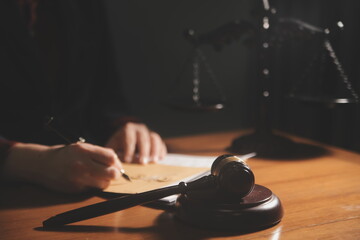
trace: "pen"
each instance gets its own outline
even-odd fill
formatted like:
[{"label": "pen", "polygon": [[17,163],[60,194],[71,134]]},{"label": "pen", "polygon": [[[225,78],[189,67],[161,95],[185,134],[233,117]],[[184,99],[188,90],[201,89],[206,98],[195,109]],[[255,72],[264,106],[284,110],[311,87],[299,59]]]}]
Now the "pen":
[{"label": "pen", "polygon": [[[66,144],[72,144],[73,142],[67,137],[51,125],[51,124],[54,119],[54,117],[48,117],[48,120],[46,122],[46,127],[50,130],[57,134],[57,135],[63,139],[68,143]],[[131,182],[131,181],[130,177],[126,174],[124,168],[120,169],[120,172],[123,178]],[[81,137],[79,137],[77,142],[85,143],[86,142],[85,138]]]},{"label": "pen", "polygon": [[123,168],[120,170],[120,174],[121,173],[123,178],[126,179],[126,180],[131,182],[131,181],[130,177],[126,174],[124,169]]}]

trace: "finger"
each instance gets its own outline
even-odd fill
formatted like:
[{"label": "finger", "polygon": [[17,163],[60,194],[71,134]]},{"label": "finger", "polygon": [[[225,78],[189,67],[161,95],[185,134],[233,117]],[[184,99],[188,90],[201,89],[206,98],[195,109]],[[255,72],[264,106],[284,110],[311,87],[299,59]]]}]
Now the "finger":
[{"label": "finger", "polygon": [[130,163],[133,159],[135,153],[136,147],[136,137],[137,139],[136,129],[133,124],[127,124],[124,128],[124,147],[123,145],[124,153],[124,158],[123,160],[128,163]]},{"label": "finger", "polygon": [[[102,177],[98,177],[98,174],[93,175],[92,173],[91,167],[88,167],[89,163],[85,163],[83,162],[78,162],[79,168],[73,169],[74,171],[70,174],[63,178],[62,181],[55,185],[54,186],[50,185],[51,188],[57,189],[64,192],[73,193],[78,193],[87,191],[93,188],[102,189],[106,188],[110,183],[111,176]],[[81,172],[77,171],[81,169]],[[99,174],[102,175],[104,174]]]},{"label": "finger", "polygon": [[118,160],[118,158],[116,154],[113,150],[113,149],[106,148],[90,144],[81,143],[80,145],[79,143],[77,144],[80,149],[76,149],[79,151],[84,151],[87,156],[97,162],[107,166],[111,166],[117,164]]},{"label": "finger", "polygon": [[162,141],[162,146],[160,154],[160,160],[164,159],[167,154],[167,148],[165,143],[163,142]]},{"label": "finger", "polygon": [[116,160],[114,166],[116,168],[120,171],[124,168],[123,167],[121,163],[121,161],[116,153]]},{"label": "finger", "polygon": [[140,127],[137,132],[137,140],[139,155],[139,160],[141,164],[146,164],[149,162],[150,148],[150,133],[146,126],[142,126],[144,127]]},{"label": "finger", "polygon": [[156,133],[155,132],[151,132],[150,135],[150,140],[151,144],[150,149],[150,161],[153,162],[157,162],[160,158],[161,153],[163,145],[161,137]]},{"label": "finger", "polygon": [[115,180],[119,178],[121,174],[119,170],[116,167],[112,166],[105,166],[96,162],[92,161],[90,161],[87,166],[89,175],[95,178],[105,180]]}]

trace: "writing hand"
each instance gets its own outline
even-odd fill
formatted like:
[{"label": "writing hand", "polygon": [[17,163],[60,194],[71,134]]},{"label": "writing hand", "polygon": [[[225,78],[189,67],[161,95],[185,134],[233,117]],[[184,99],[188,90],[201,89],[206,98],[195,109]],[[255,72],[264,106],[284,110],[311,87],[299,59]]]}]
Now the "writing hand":
[{"label": "writing hand", "polygon": [[116,151],[122,152],[122,156],[121,160],[125,162],[138,162],[142,164],[146,164],[150,162],[156,162],[164,157],[167,153],[166,145],[161,138],[159,134],[148,129],[146,125],[139,123],[128,122],[124,126],[120,128],[111,136],[106,145],[106,147],[112,148]]},{"label": "writing hand", "polygon": [[115,152],[111,149],[101,147],[86,143],[77,143],[69,145],[46,146],[35,144],[28,144],[18,143],[12,147],[5,163],[5,168],[7,178],[12,178],[18,180],[24,180],[29,182],[33,182],[54,190],[71,193],[83,192],[93,188],[102,189],[106,188],[110,183],[110,181],[120,177],[121,164]]}]

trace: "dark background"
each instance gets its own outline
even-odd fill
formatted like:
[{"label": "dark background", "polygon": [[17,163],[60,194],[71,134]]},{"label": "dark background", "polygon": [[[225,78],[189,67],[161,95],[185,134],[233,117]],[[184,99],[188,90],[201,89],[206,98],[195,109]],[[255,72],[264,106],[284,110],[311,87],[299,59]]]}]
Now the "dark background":
[{"label": "dark background", "polygon": [[[183,36],[183,31],[190,28],[199,33],[205,33],[235,19],[253,21],[257,18],[251,13],[261,1],[247,0],[187,0],[177,1],[155,0],[150,1],[142,0],[124,0],[120,1],[108,0],[107,5],[111,33],[116,52],[117,65],[123,81],[123,88],[134,112],[153,128],[165,137],[253,127],[256,110],[257,85],[255,51],[238,41],[229,44],[221,51],[216,51],[210,46],[201,47],[218,79],[220,87],[227,99],[228,107],[219,112],[197,112],[181,111],[167,106],[169,95],[190,96],[189,79],[185,76],[176,81],[192,49],[191,45]],[[348,104],[329,107],[319,104],[298,102],[285,98],[296,81],[304,66],[298,63],[306,63],[309,55],[303,54],[304,49],[291,50],[292,45],[279,50],[273,62],[274,73],[271,78],[274,85],[273,94],[274,103],[271,108],[272,116],[271,123],[274,128],[287,131],[302,136],[354,150],[360,151],[360,128],[359,105]],[[346,25],[343,31],[335,36],[332,43],[354,88],[359,94],[360,86],[360,71],[359,56],[360,2],[355,0],[341,1],[317,0],[310,1],[279,0],[270,2],[277,10],[279,16],[297,18],[322,28],[333,27],[339,19]],[[329,85],[331,81],[340,81],[336,78],[326,77],[324,85]],[[214,91],[215,86],[209,87],[208,91]],[[209,81],[205,74],[203,82]]]}]

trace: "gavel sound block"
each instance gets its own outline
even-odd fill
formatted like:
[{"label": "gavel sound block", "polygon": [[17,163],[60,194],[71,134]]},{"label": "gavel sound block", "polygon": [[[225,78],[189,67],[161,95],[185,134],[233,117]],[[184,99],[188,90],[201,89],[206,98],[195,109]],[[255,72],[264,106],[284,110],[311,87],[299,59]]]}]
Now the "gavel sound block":
[{"label": "gavel sound block", "polygon": [[244,232],[260,230],[274,225],[280,222],[283,215],[283,209],[279,198],[275,195],[267,188],[263,186],[254,184],[255,181],[253,173],[247,165],[237,157],[229,155],[222,155],[216,159],[212,166],[211,173],[217,177],[217,186],[212,188],[206,188],[188,192],[179,196],[176,205],[176,214],[177,218],[185,222],[201,227],[222,230],[244,231]]},{"label": "gavel sound block", "polygon": [[283,215],[283,210],[279,198],[272,193],[269,189],[260,185],[255,185],[251,193],[241,199],[235,199],[219,195],[218,192],[210,190],[202,190],[185,194],[181,194],[177,200],[176,207],[176,217],[182,221],[199,227],[212,229],[248,232],[264,229],[270,227],[279,223]]},{"label": "gavel sound block", "polygon": [[267,188],[256,184],[253,172],[240,158],[230,155],[222,155],[215,160],[211,169],[211,174],[194,181],[188,183],[182,182],[178,185],[154,190],[137,194],[129,195],[117,198],[65,212],[57,215],[48,219],[43,222],[44,228],[56,227],[126,209],[138,205],[147,203],[174,194],[182,194],[177,198],[175,216],[179,219],[193,225],[212,229],[241,231],[245,232],[258,230],[272,226],[280,222],[283,215],[283,211],[280,200]]}]

